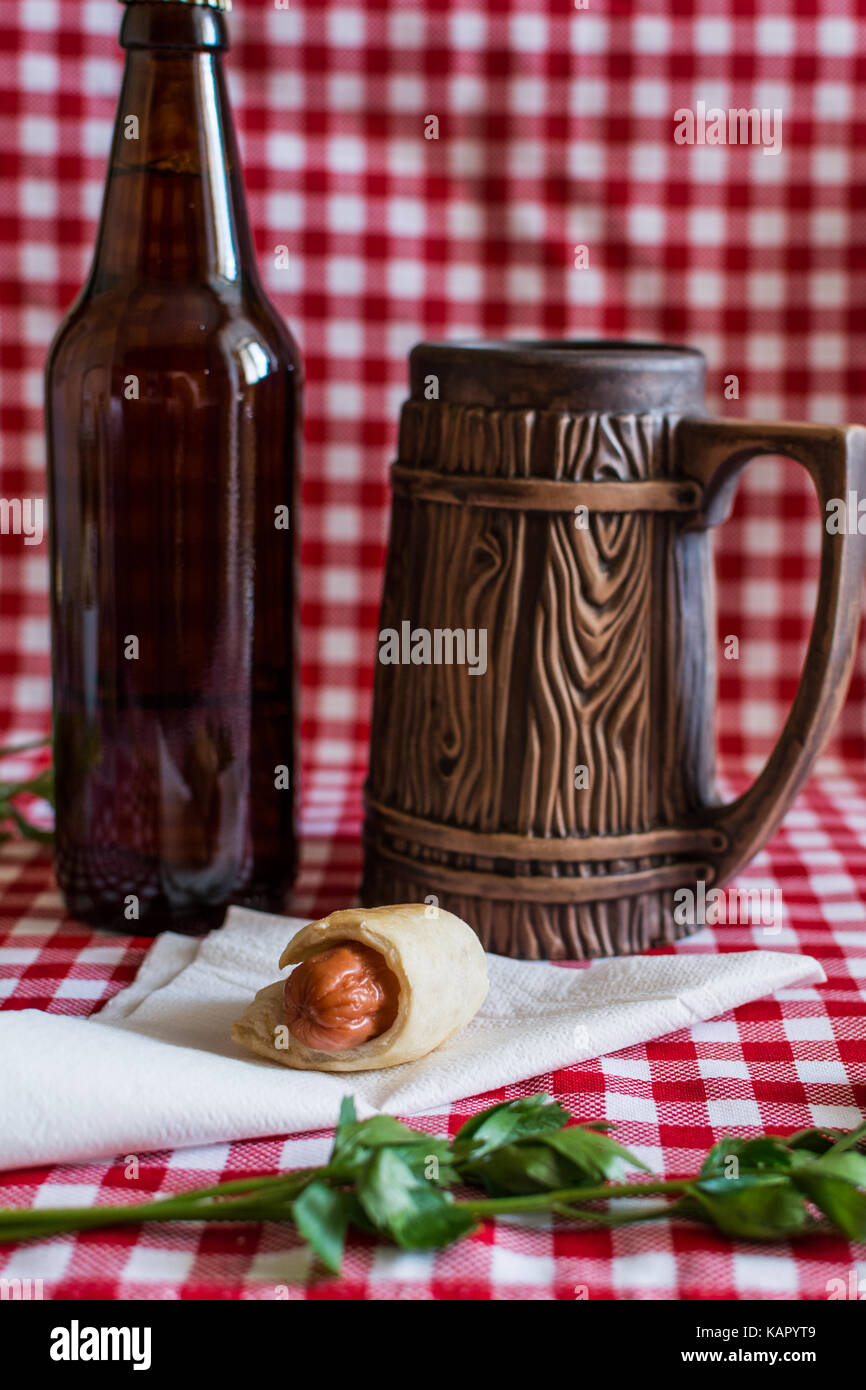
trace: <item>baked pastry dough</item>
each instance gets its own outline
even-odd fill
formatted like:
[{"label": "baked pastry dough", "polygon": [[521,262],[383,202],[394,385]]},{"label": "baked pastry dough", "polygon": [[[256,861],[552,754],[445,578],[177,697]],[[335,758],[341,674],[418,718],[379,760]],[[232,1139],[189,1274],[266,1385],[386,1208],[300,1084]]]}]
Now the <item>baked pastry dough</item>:
[{"label": "baked pastry dough", "polygon": [[339,942],[361,942],[379,953],[400,984],[396,1018],[385,1032],[340,1052],[324,1052],[306,1046],[287,1030],[283,1001],[285,981],[280,980],[259,991],[242,1016],[232,1025],[231,1037],[247,1049],[290,1068],[334,1072],[361,1071],[394,1066],[423,1057],[462,1029],[478,1011],[488,992],[485,954],[478,938],[465,921],[442,909],[410,904],[367,909],[355,908],[338,911],[305,927],[294,936],[280,959],[279,966],[298,965]]}]

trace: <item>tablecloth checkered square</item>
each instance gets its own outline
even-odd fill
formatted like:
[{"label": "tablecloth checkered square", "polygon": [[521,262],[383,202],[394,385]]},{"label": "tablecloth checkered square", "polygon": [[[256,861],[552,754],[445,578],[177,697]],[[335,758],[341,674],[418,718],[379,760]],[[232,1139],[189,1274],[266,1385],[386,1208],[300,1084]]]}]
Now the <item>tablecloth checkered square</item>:
[{"label": "tablecloth checkered square", "polygon": [[[386,467],[393,452],[408,349],[419,338],[470,336],[616,336],[690,342],[708,354],[710,408],[722,414],[827,421],[866,420],[864,224],[866,13],[858,0],[719,0],[710,13],[696,0],[590,0],[585,11],[565,0],[291,0],[235,0],[229,73],[257,245],[267,286],[303,345],[308,381],[302,531],[304,853],[295,909],[316,912],[351,901],[359,877],[358,825],[387,504]],[[684,1171],[719,1132],[854,1121],[866,1105],[863,983],[866,952],[866,646],[863,642],[830,762],[743,881],[782,887],[787,926],[769,940],[742,926],[707,931],[675,949],[799,948],[821,958],[831,980],[819,990],[758,1003],[671,1039],[514,1088],[514,1094],[545,1084],[584,1117],[607,1115],[656,1170]],[[53,331],[87,273],[121,68],[114,0],[6,0],[0,18],[0,498],[44,495],[40,368]],[[705,1232],[662,1224],[613,1232],[500,1223],[448,1254],[409,1257],[359,1242],[336,1292],[364,1297],[572,1298],[585,1285],[590,1297],[826,1297],[826,1280],[863,1267],[864,1252],[836,1239],[784,1250],[730,1245]],[[790,464],[762,460],[744,478],[734,517],[719,536],[719,638],[739,637],[739,659],[720,662],[719,747],[751,772],[770,745],[792,699],[813,609],[820,521],[805,478]],[[3,1251],[0,1274],[42,1277],[51,1296],[302,1297],[330,1291],[286,1230],[270,1227],[137,1230]],[[132,977],[146,944],[96,935],[61,919],[47,858],[17,844],[0,850],[2,1005],[87,1013]],[[13,743],[49,727],[46,548],[5,533],[0,536],[0,741]],[[229,1173],[315,1162],[328,1140],[314,1136],[144,1158],[138,1187],[163,1192]],[[673,112],[696,106],[783,108],[783,152],[675,145]],[[100,1164],[6,1178],[8,1201],[103,1201],[129,1189],[121,1166]],[[491,1097],[477,1097],[425,1122],[438,1132]],[[276,269],[275,247],[289,246],[289,270]],[[428,116],[439,118],[439,140],[423,138]],[[588,247],[588,268],[574,269],[575,246]],[[728,376],[737,376],[739,398],[724,398]]]}]

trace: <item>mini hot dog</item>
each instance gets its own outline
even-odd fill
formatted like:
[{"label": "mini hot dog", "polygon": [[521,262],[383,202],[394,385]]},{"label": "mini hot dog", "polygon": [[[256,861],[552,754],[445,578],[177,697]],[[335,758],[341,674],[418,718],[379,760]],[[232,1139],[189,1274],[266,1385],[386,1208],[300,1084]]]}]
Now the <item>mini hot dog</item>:
[{"label": "mini hot dog", "polygon": [[480,1008],[488,989],[485,954],[476,935],[465,922],[444,910],[413,904],[371,909],[347,909],[310,924],[295,935],[281,957],[280,966],[295,965],[291,975],[262,989],[231,1029],[234,1040],[255,1053],[292,1068],[331,1071],[358,1071],[398,1065],[424,1056],[463,1028]]},{"label": "mini hot dog", "polygon": [[287,979],[283,995],[286,1023],[291,1034],[306,1046],[328,1052],[344,1051],[386,1031],[396,1018],[399,999],[399,984],[379,953],[362,944],[348,941],[322,951],[297,967]]}]

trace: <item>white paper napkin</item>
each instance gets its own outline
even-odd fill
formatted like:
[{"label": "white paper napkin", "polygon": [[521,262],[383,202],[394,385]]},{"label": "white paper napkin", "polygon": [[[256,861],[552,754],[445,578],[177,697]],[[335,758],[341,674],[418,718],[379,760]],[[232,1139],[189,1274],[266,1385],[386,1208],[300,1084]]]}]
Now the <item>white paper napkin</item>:
[{"label": "white paper napkin", "polygon": [[810,957],[772,951],[651,956],[603,960],[581,970],[487,956],[491,988],[482,1010],[463,1032],[424,1059],[395,1068],[340,1076],[294,1071],[247,1054],[230,1040],[229,1027],[259,988],[279,977],[275,965],[290,936],[305,923],[233,908],[223,927],[199,941],[167,933],[155,942],[133,983],[88,1020],[30,1010],[0,1012],[0,1168],[79,1160],[320,1129],[334,1125],[342,1096],[353,1093],[361,1118],[380,1110],[403,1115],[420,1112],[667,1034],[785,987],[824,981],[822,967]]}]

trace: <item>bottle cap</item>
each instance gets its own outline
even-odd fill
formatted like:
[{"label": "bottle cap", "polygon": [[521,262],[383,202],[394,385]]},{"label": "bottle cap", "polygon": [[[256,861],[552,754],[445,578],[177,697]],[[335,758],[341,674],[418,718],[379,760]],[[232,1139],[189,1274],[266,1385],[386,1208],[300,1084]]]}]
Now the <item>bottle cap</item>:
[{"label": "bottle cap", "polygon": [[[193,4],[216,9],[225,12],[231,11],[232,5],[232,0],[165,0],[165,2],[178,3]],[[143,0],[120,0],[120,3],[128,4],[135,3],[141,3]]]}]

